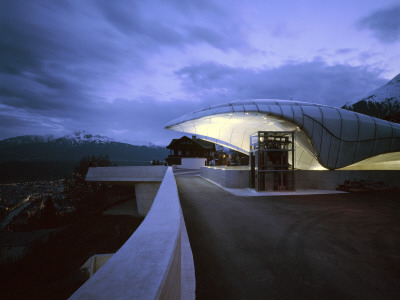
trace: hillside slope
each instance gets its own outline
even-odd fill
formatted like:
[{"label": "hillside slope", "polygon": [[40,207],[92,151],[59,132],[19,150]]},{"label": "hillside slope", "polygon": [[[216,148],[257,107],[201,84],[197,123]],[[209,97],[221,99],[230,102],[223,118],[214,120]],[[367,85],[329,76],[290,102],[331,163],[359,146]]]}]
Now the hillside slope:
[{"label": "hillside slope", "polygon": [[169,152],[165,147],[159,146],[140,146],[117,142],[103,136],[97,135],[93,135],[84,131],[77,131],[72,134],[57,138],[50,136],[23,136],[10,138],[0,141],[0,181],[31,180],[53,179],[60,178],[71,175],[73,169],[83,157],[92,155],[99,156],[108,156],[111,162],[117,165],[151,165],[151,160],[157,160],[162,161],[168,156]]},{"label": "hillside slope", "polygon": [[118,164],[124,164],[149,165],[152,160],[162,160],[166,158],[168,154],[168,150],[164,147],[160,146],[140,146],[117,142],[105,137],[97,135],[85,134],[81,132],[76,132],[73,134],[58,138],[54,138],[50,136],[24,136],[7,139],[0,141],[0,162],[15,161],[29,161],[33,162],[44,161],[74,162],[79,161],[82,157],[90,155],[108,155],[111,161]]},{"label": "hillside slope", "polygon": [[396,122],[400,122],[400,73],[382,87],[381,87],[369,93],[365,96],[359,100],[354,101],[343,106],[342,108],[361,113],[375,117],[392,121]]}]

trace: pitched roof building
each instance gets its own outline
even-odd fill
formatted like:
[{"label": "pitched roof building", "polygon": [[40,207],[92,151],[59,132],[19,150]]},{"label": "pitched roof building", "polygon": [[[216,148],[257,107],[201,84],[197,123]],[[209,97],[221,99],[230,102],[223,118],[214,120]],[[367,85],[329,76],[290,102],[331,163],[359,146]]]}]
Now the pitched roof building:
[{"label": "pitched roof building", "polygon": [[188,136],[184,136],[179,139],[173,139],[169,145],[165,148],[170,149],[170,154],[166,160],[168,165],[182,165],[182,158],[205,158],[208,163],[212,159],[215,152],[215,144],[204,140],[198,139],[194,135],[191,140]]}]

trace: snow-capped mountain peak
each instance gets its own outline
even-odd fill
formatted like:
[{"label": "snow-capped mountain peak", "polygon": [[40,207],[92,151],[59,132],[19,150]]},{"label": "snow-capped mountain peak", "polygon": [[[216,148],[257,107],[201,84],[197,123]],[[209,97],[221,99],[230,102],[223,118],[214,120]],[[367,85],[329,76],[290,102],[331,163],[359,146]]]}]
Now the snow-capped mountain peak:
[{"label": "snow-capped mountain peak", "polygon": [[114,141],[114,140],[105,136],[98,135],[94,135],[84,130],[80,131],[74,131],[72,134],[66,135],[59,139],[65,140],[70,143],[73,144],[92,143],[90,142],[101,143],[109,143]]},{"label": "snow-capped mountain peak", "polygon": [[376,102],[382,102],[387,100],[390,101],[400,101],[400,74],[396,76],[387,83],[379,88],[366,95],[366,96],[362,98],[365,100]]},{"label": "snow-capped mountain peak", "polygon": [[73,133],[66,135],[62,137],[56,138],[52,135],[29,135],[19,136],[2,140],[0,143],[5,144],[23,144],[44,143],[48,143],[52,142],[60,144],[60,143],[75,144],[93,143],[93,142],[97,144],[114,142],[114,140],[105,136],[98,135],[94,135],[85,130],[75,131]]},{"label": "snow-capped mountain peak", "polygon": [[372,91],[362,98],[351,102],[343,106],[343,108],[365,114],[380,118],[385,118],[400,113],[400,73],[386,84]]}]

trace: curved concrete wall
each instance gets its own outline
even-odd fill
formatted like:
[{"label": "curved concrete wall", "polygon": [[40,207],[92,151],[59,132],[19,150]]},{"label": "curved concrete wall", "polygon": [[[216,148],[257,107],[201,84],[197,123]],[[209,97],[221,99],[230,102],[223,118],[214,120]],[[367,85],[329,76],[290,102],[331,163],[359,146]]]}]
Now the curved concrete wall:
[{"label": "curved concrete wall", "polygon": [[69,298],[72,299],[181,299],[181,283],[182,273],[181,269],[181,239],[186,241],[185,248],[186,252],[182,254],[187,258],[186,262],[189,266],[185,272],[189,269],[189,274],[183,274],[191,278],[191,282],[184,281],[186,292],[185,299],[194,299],[194,275],[193,260],[187,238],[182,215],[175,179],[170,166],[167,170],[151,209],[142,224],[121,248],[104,266]]}]

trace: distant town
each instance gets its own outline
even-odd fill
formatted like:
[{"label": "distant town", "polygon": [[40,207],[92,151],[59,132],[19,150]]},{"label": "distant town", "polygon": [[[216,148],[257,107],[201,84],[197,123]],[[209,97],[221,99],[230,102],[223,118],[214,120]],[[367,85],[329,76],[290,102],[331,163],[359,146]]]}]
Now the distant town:
[{"label": "distant town", "polygon": [[0,208],[1,230],[18,230],[18,229],[28,225],[30,218],[38,215],[45,206],[46,201],[50,199],[53,201],[57,214],[64,215],[73,212],[75,208],[68,199],[64,192],[64,186],[65,182],[64,178],[59,180],[30,182],[12,183],[0,184]]}]

